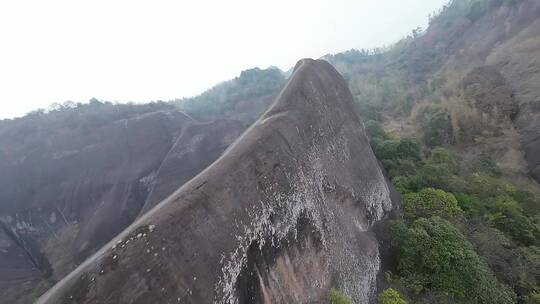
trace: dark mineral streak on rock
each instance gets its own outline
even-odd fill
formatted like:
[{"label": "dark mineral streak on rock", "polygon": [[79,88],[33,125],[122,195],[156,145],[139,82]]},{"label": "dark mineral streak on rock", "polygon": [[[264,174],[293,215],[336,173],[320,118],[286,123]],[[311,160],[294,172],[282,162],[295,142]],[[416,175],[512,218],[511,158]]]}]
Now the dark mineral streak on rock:
[{"label": "dark mineral streak on rock", "polygon": [[351,95],[343,78],[326,62],[307,59],[299,61],[292,77],[269,110],[251,127],[214,163],[138,220],[43,296],[38,303],[318,303],[332,286],[337,285],[357,303],[368,303],[374,296],[377,275],[380,269],[379,244],[372,227],[377,223],[385,220],[394,208],[388,184],[370,148],[362,123],[356,114]]}]

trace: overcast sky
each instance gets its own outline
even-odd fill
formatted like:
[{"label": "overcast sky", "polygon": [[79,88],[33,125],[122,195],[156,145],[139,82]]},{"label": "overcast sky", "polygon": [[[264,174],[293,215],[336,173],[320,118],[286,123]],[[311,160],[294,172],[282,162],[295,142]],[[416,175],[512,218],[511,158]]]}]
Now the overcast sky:
[{"label": "overcast sky", "polygon": [[407,35],[417,26],[426,27],[429,14],[441,8],[448,0],[226,0],[196,0],[191,1],[139,0],[8,0],[0,2],[0,118],[9,118],[23,115],[32,110],[68,100],[85,102],[94,97],[103,100],[125,102],[129,101],[140,102],[155,100],[167,100],[195,95],[220,82],[235,77],[244,69],[274,65],[286,71],[299,59],[305,57],[315,58],[353,48],[371,48],[390,44]]}]

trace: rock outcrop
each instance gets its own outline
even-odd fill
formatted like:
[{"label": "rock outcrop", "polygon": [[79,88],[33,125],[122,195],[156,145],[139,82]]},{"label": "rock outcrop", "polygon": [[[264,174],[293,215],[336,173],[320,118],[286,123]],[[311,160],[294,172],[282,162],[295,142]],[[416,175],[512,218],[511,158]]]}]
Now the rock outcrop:
[{"label": "rock outcrop", "polygon": [[[0,171],[4,173],[0,177],[0,284],[0,295],[21,284],[41,278],[58,280],[133,222],[139,214],[147,210],[213,162],[244,130],[243,125],[236,121],[224,120],[211,123],[199,123],[180,111],[171,110],[146,113],[95,125],[89,129],[71,128],[59,128],[33,132],[17,137],[11,137],[0,131]],[[2,296],[0,302],[13,303],[11,299]],[[15,129],[14,135],[20,133],[21,129]],[[174,176],[172,181],[162,180]]]},{"label": "rock outcrop", "polygon": [[[134,223],[45,294],[37,303],[316,303],[322,300],[331,286],[338,286],[357,303],[369,303],[376,290],[376,278],[380,268],[379,244],[373,230],[374,225],[385,220],[395,208],[387,182],[368,143],[362,123],[356,114],[351,95],[344,80],[327,62],[306,59],[298,62],[293,75],[270,109],[210,166]],[[163,179],[178,177],[161,170]],[[183,157],[182,148],[173,153]],[[153,191],[160,192],[157,186]]]}]

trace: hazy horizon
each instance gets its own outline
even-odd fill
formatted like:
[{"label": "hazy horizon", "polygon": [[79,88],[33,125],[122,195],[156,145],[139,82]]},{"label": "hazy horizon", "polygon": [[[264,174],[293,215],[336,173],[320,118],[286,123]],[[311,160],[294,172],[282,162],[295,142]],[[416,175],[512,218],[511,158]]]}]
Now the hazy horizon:
[{"label": "hazy horizon", "polygon": [[256,67],[266,68],[272,65],[287,71],[298,59],[309,57],[315,58],[351,49],[366,49],[387,46],[406,36],[416,27],[426,28],[429,15],[442,7],[447,0],[406,0],[398,2],[389,0],[371,1],[346,0],[330,1],[283,1],[263,2],[238,0],[223,2],[204,0],[187,4],[164,0],[148,2],[123,0],[113,2],[101,0],[81,3],[76,1],[56,0],[45,2],[31,0],[0,4],[0,37],[4,44],[0,51],[0,106],[0,119],[17,117],[39,108],[66,101],[85,102],[94,97],[102,100],[122,102],[145,102],[194,96],[221,82],[235,77],[243,70]]}]

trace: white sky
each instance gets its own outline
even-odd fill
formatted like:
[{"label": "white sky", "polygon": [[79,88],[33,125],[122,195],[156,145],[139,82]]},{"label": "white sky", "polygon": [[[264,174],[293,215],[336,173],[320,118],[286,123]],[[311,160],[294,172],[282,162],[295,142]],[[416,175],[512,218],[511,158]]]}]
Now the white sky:
[{"label": "white sky", "polygon": [[146,0],[0,0],[0,119],[20,116],[32,110],[68,100],[85,102],[94,97],[103,100],[124,102],[135,101],[167,100],[195,95],[220,82],[235,77],[243,70],[257,66],[263,68],[274,65],[286,71],[299,59],[305,57],[315,58],[353,48],[370,48],[390,44],[407,35],[417,26],[427,27],[428,14],[440,9],[448,0],[213,0]]}]

